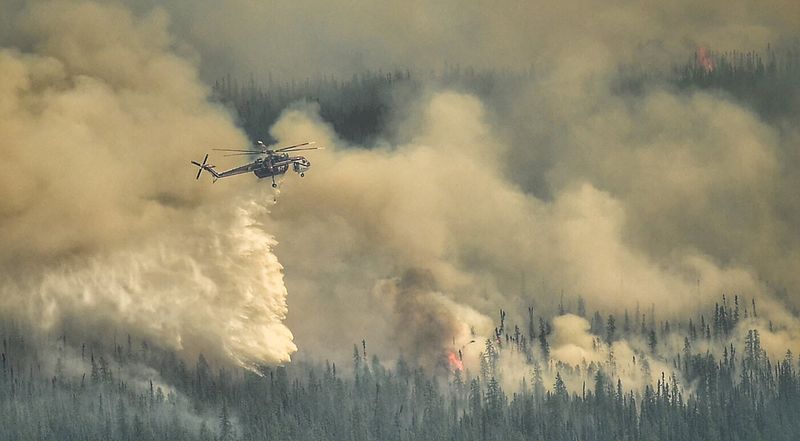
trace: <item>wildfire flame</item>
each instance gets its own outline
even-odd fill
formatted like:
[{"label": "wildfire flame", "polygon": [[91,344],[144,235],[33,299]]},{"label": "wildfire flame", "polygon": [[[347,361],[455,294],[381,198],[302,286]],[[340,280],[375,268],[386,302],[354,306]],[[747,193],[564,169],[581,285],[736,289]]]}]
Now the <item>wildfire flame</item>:
[{"label": "wildfire flame", "polygon": [[706,74],[710,73],[714,70],[715,66],[713,59],[711,57],[710,51],[704,47],[699,47],[696,52],[696,61],[699,66],[701,66]]},{"label": "wildfire flame", "polygon": [[451,350],[447,355],[448,362],[451,372],[463,371],[464,369],[463,361],[459,357],[457,353]]}]

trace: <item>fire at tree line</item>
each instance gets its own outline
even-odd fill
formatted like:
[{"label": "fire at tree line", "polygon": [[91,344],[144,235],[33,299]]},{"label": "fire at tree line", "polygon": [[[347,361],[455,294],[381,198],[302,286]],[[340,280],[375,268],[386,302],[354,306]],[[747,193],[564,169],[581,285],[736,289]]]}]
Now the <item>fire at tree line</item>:
[{"label": "fire at tree line", "polygon": [[[593,313],[591,321],[596,346],[608,345],[617,339],[646,341],[650,351],[636,353],[639,369],[648,370],[648,360],[661,360],[672,370],[655,374],[656,382],[632,390],[612,375],[617,363],[612,353],[606,360],[573,366],[549,358],[550,320],[529,310],[525,329],[507,327],[503,310],[494,337],[483,342],[480,372],[462,371],[460,366],[447,366],[445,353],[440,366],[431,373],[400,358],[391,368],[374,356],[368,360],[365,343],[354,346],[352,365],[293,363],[283,367],[262,367],[258,373],[230,368],[214,369],[201,354],[193,367],[169,351],[140,340],[73,342],[68,335],[42,336],[8,320],[2,321],[2,370],[0,374],[0,440],[249,440],[264,439],[399,440],[486,439],[597,440],[760,440],[793,440],[800,429],[800,376],[791,351],[774,360],[761,348],[758,330],[749,330],[743,342],[734,339],[732,331],[757,315],[755,301],[746,309],[735,300],[724,299],[707,316],[681,318],[680,324],[660,321],[649,313],[638,319]],[[514,353],[526,359],[528,372],[514,390],[503,389],[501,359]],[[584,379],[581,387],[570,391],[563,378],[578,375]],[[684,349],[675,351],[665,341],[682,335]],[[580,300],[575,314],[586,308]]]},{"label": "fire at tree line", "polygon": [[[520,315],[528,320],[516,326],[507,325],[503,311],[493,338],[481,342],[480,370],[464,370],[457,350],[445,353],[435,371],[425,370],[399,355],[397,363],[383,363],[375,356],[367,357],[367,343],[354,345],[352,365],[294,363],[280,367],[263,367],[257,372],[212,366],[202,354],[193,364],[154,343],[127,338],[89,339],[75,337],[66,332],[46,336],[10,319],[0,319],[2,346],[0,380],[0,440],[322,440],[563,440],[794,440],[800,431],[800,375],[793,353],[765,353],[757,329],[747,327],[758,313],[756,301],[725,297],[706,314],[661,320],[653,311],[616,314],[586,311],[587,305],[578,299],[573,308],[562,305],[555,316],[539,315],[533,308]],[[214,97],[234,109],[242,126],[253,139],[263,138],[284,108],[299,100],[319,103],[321,116],[346,140],[364,144],[391,129],[385,126],[397,102],[432,83],[474,93],[500,114],[520,83],[528,82],[535,72],[500,72],[451,67],[438,74],[368,72],[343,82],[332,78],[256,86],[254,81],[219,80],[214,87]],[[751,107],[765,119],[778,119],[795,109],[800,83],[800,52],[796,48],[762,53],[704,53],[667,74],[657,74],[633,67],[622,67],[614,89],[621,94],[637,94],[651,81],[667,80],[677,89],[716,89]],[[553,319],[568,312],[589,319],[596,348],[607,348],[616,340],[645,342],[636,354],[636,367],[658,379],[640,387],[622,382],[614,373],[617,361],[611,351],[606,359],[573,366],[550,358]],[[502,358],[514,354],[524,360],[526,373],[516,388],[503,387]],[[582,378],[579,387],[567,387],[567,378]],[[652,372],[655,361],[669,369]]]}]

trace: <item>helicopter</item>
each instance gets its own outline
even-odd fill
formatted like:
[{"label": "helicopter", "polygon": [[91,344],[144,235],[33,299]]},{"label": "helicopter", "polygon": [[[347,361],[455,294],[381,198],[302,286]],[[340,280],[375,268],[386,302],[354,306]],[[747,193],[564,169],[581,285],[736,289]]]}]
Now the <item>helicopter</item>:
[{"label": "helicopter", "polygon": [[192,160],[191,163],[199,168],[196,176],[198,180],[203,170],[210,173],[213,177],[215,182],[221,178],[252,172],[260,179],[271,177],[272,181],[272,187],[277,188],[275,177],[286,173],[290,167],[302,177],[312,164],[304,156],[290,156],[290,153],[307,150],[315,150],[324,148],[314,146],[315,142],[306,142],[276,149],[270,149],[261,141],[257,141],[256,145],[259,150],[219,149],[212,149],[216,151],[230,152],[224,155],[225,156],[264,155],[249,163],[224,171],[216,171],[214,165],[207,164],[208,153],[201,163]]}]

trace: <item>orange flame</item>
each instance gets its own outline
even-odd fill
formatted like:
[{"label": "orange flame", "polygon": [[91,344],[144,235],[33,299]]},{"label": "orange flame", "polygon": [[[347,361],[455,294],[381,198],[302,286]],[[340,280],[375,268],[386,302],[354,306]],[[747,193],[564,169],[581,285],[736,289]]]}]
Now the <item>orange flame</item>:
[{"label": "orange flame", "polygon": [[715,69],[715,65],[710,53],[705,47],[699,47],[696,52],[696,61],[698,65],[700,65],[707,74],[711,72]]},{"label": "orange flame", "polygon": [[451,372],[463,371],[464,369],[463,361],[459,357],[457,353],[453,351],[450,351],[447,356],[449,365]]}]

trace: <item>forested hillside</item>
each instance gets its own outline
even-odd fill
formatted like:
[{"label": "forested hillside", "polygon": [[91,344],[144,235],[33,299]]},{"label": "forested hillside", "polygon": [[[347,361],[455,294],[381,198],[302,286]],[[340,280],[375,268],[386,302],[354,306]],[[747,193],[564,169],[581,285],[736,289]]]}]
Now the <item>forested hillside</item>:
[{"label": "forested hillside", "polygon": [[408,110],[403,104],[428,88],[443,87],[477,94],[484,98],[501,98],[532,78],[532,72],[490,71],[479,71],[469,68],[449,67],[442,72],[413,73],[409,70],[389,72],[367,71],[347,79],[331,77],[307,78],[301,81],[277,82],[251,79],[244,81],[226,77],[215,82],[213,89],[215,98],[232,107],[239,118],[239,122],[252,139],[267,138],[269,129],[287,107],[298,102],[315,103],[320,107],[320,116],[332,125],[339,136],[348,141],[362,145],[374,141],[376,137],[392,130],[387,124],[395,112]]},{"label": "forested hillside", "polygon": [[[757,319],[756,303],[744,308],[737,299],[724,299],[706,316],[681,318],[676,324],[647,314],[638,319],[593,313],[591,320],[596,346],[608,348],[618,339],[644,342],[635,352],[636,364],[644,372],[657,362],[670,369],[652,373],[652,384],[632,385],[623,383],[617,370],[624,360],[616,360],[612,350],[606,359],[572,366],[549,359],[551,319],[529,312],[528,321],[510,328],[501,310],[495,337],[483,342],[480,371],[461,370],[460,363],[444,363],[433,371],[424,371],[402,357],[388,364],[367,355],[368,343],[354,345],[352,362],[349,366],[296,364],[262,368],[257,372],[211,366],[202,355],[192,364],[179,359],[174,353],[131,338],[98,337],[94,340],[78,341],[65,334],[40,336],[7,320],[0,325],[3,348],[0,378],[0,440],[268,440],[440,440],[444,439],[511,440],[793,440],[800,429],[800,377],[793,353],[768,354],[762,349],[758,330],[746,328]],[[503,358],[522,355],[527,370],[516,386],[503,387]],[[566,388],[566,377],[583,378],[579,388]],[[680,351],[668,342],[683,339]],[[579,300],[577,314],[586,308]]]},{"label": "forested hillside", "polygon": [[675,68],[676,83],[679,87],[722,90],[730,94],[741,102],[748,104],[763,117],[769,120],[779,119],[788,112],[796,112],[800,106],[800,46],[795,45],[776,49],[769,47],[763,52],[737,52],[696,54],[694,61]]},{"label": "forested hillside", "polygon": [[[345,79],[332,77],[312,78],[286,82],[251,78],[246,80],[227,77],[217,80],[213,88],[215,97],[233,108],[242,126],[252,139],[268,139],[268,130],[286,107],[297,102],[317,103],[320,108],[320,116],[334,127],[338,135],[349,142],[364,145],[391,130],[387,123],[409,98],[429,88],[447,88],[475,94],[502,116],[523,87],[536,85],[536,70],[518,71],[480,70],[450,66],[439,72],[413,72],[409,70],[389,72],[369,71]],[[673,66],[672,72],[653,72],[634,65],[621,67],[617,78],[613,78],[613,87],[620,93],[638,93],[648,86],[668,84],[684,91],[705,90],[722,92],[747,105],[767,120],[777,120],[800,107],[800,46],[785,43],[779,50],[769,47],[762,53],[756,51],[723,53],[701,50],[702,58],[696,52],[687,62]]]}]

